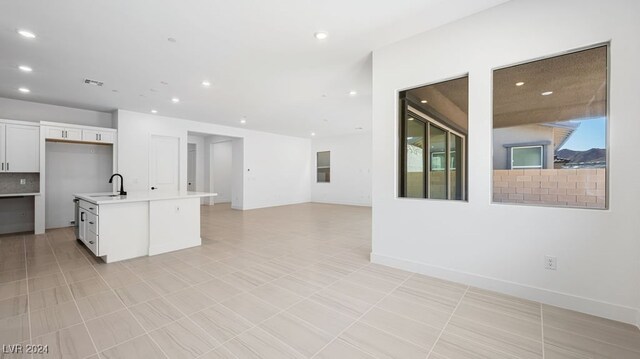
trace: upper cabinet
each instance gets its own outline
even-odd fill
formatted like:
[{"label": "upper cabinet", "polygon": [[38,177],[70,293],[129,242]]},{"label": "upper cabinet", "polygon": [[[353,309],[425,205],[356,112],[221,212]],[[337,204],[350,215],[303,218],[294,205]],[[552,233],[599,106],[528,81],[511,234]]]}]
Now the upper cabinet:
[{"label": "upper cabinet", "polygon": [[82,129],[63,127],[47,127],[45,134],[46,139],[58,140],[69,141],[82,141]]},{"label": "upper cabinet", "polygon": [[114,131],[88,130],[82,130],[82,138],[83,142],[109,143],[114,143]]},{"label": "upper cabinet", "polygon": [[45,134],[45,139],[53,141],[61,141],[105,144],[114,144],[116,137],[116,129],[94,127],[75,125],[68,125],[59,123],[47,122],[41,122],[42,128]]},{"label": "upper cabinet", "polygon": [[20,173],[31,172],[39,172],[40,162],[39,157],[40,151],[39,147],[40,135],[40,130],[39,126],[17,124],[13,123],[0,123],[0,170],[3,172],[16,172]]}]

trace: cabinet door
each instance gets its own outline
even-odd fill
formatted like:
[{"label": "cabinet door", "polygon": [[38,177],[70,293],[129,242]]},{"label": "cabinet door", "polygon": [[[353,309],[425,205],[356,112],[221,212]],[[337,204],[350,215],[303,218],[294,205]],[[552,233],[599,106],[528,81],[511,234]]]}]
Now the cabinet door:
[{"label": "cabinet door", "polygon": [[82,130],[80,129],[69,128],[65,128],[66,134],[65,132],[66,136],[65,139],[71,141],[82,141]]},{"label": "cabinet door", "polygon": [[64,128],[54,127],[48,127],[46,128],[45,137],[48,139],[57,139],[61,140],[65,139],[65,130]]},{"label": "cabinet door", "polygon": [[86,238],[87,218],[87,214],[85,210],[81,209],[79,209],[79,214],[78,235],[79,239],[83,242],[86,242]]},{"label": "cabinet door", "polygon": [[5,158],[7,172],[39,172],[39,152],[40,154],[39,145],[40,136],[39,133],[39,127],[9,124],[6,124],[6,149]]},{"label": "cabinet door", "polygon": [[89,142],[99,142],[99,133],[98,131],[90,130],[82,130],[82,141]]},{"label": "cabinet door", "polygon": [[0,164],[1,162],[0,171],[5,172],[6,170],[5,156],[6,144],[6,135],[5,137],[6,129],[6,125],[4,124],[0,124]]},{"label": "cabinet door", "polygon": [[99,133],[98,131],[99,141],[99,142],[104,143],[114,143],[114,132],[100,131]]},{"label": "cabinet door", "polygon": [[88,142],[105,143],[113,143],[114,137],[113,133],[111,132],[91,130],[82,130],[82,141]]}]

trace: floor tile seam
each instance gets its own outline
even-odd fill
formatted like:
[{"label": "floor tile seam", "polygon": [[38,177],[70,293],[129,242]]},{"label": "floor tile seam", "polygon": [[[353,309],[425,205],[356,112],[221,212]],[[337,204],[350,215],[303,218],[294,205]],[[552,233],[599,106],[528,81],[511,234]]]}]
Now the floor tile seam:
[{"label": "floor tile seam", "polygon": [[[333,340],[332,340],[314,354],[311,358],[314,358],[326,348],[343,334],[357,323],[359,323],[363,317],[367,315],[371,310],[388,297],[398,288],[411,278],[414,274],[410,274],[406,279],[401,282],[392,290],[376,302],[372,304],[370,308],[361,315],[352,323],[336,335]],[[373,353],[368,352],[359,348],[362,351],[374,357],[378,357]],[[367,266],[371,264],[370,262]]]},{"label": "floor tile seam", "polygon": [[[301,299],[275,313],[249,328],[239,333],[233,337],[221,343],[219,347],[222,347],[239,336],[255,328],[265,331],[269,335],[274,338],[279,342],[289,347],[297,353],[304,355],[279,339],[259,327],[262,324],[266,321],[278,315],[287,311],[294,306],[304,301],[309,299],[314,295],[336,283],[334,282],[321,288],[307,296],[300,295],[286,288],[282,287],[277,284],[272,284],[279,288],[300,296]],[[220,304],[245,320],[253,324],[253,323],[243,316],[220,302]],[[245,291],[229,298],[225,299],[225,301],[229,300],[236,296],[240,295],[244,293],[249,293],[263,302],[268,303],[255,295],[249,291]],[[334,341],[339,336],[335,336],[327,345]],[[306,266],[295,271],[294,272],[306,269]],[[270,284],[270,282],[263,284],[264,285]],[[218,349],[216,347],[212,350]],[[273,306],[278,309],[280,308]],[[320,351],[324,349],[323,347]]]},{"label": "floor tile seam", "polygon": [[[115,291],[105,280],[101,273],[96,270],[101,280],[102,280],[121,303],[125,309],[142,329],[147,336],[149,333],[144,327],[138,319],[125,304]],[[100,351],[97,350],[97,346],[94,341],[92,333],[88,330],[88,326],[86,326],[86,322],[76,303],[76,307],[77,306],[84,323],[87,328],[87,331],[90,337],[93,342],[99,357],[101,357],[101,353],[109,349],[117,346],[123,344],[130,340],[126,340],[122,342]],[[170,358],[152,337],[149,335],[150,340],[156,345],[161,352],[166,358]],[[89,259],[83,255],[84,259],[93,267],[93,265]],[[119,310],[100,316],[103,317],[110,315],[119,311]],[[98,294],[109,291],[107,290],[99,292],[95,294]],[[82,254],[79,248],[75,249]],[[98,317],[90,319],[93,320],[98,319]],[[143,336],[141,335],[136,337]]]},{"label": "floor tile seam", "polygon": [[[571,320],[577,321],[586,325],[598,326],[608,328],[613,330],[631,332],[640,336],[640,328],[635,326],[631,324],[620,322],[616,322],[612,320],[614,324],[601,323],[597,323],[591,320],[575,317]],[[554,310],[547,310],[547,315],[566,316],[570,316],[573,314],[564,314],[550,313]],[[628,328],[621,328],[620,326],[616,326],[615,323],[627,325],[630,327]],[[540,303],[542,308],[541,312],[545,314],[544,306],[547,304]],[[597,319],[611,320],[606,318],[593,316]],[[576,312],[582,315],[590,315],[586,313]],[[553,325],[547,325],[553,327]]]},{"label": "floor tile seam", "polygon": [[546,351],[545,345],[544,328],[544,318],[543,307],[541,303],[540,306],[539,304],[540,308],[541,328],[541,335],[542,355],[542,359],[545,359]]},{"label": "floor tile seam", "polygon": [[620,344],[611,343],[611,342],[598,338],[592,337],[564,329],[556,327],[551,325],[547,325],[548,328],[551,328],[560,331],[564,333],[569,333],[576,336],[590,340],[592,340],[602,344],[610,345],[611,346],[629,351],[634,353],[638,353],[640,358],[640,348],[636,349],[620,345]]},{"label": "floor tile seam", "polygon": [[[94,340],[90,332],[82,314],[73,292],[71,292],[72,299],[75,307],[78,312],[82,323],[90,339],[94,349],[94,353],[100,355]],[[61,270],[60,264],[57,255],[55,253],[47,235],[45,233],[44,239],[50,247],[54,254],[53,254],[55,258],[59,268]],[[71,288],[64,273],[62,273],[63,278],[70,292]],[[61,328],[57,330],[60,331],[66,328]]]},{"label": "floor tile seam", "polygon": [[[30,309],[31,303],[29,293],[29,280],[27,264],[25,262],[25,277],[26,277],[25,281],[27,296],[27,304],[26,311],[28,324],[29,336],[28,343],[32,343],[33,339],[32,332],[32,327]],[[22,241],[24,252],[24,256],[26,261],[26,238],[22,235]],[[33,352],[29,356],[33,359]]]},{"label": "floor tile seam", "polygon": [[[504,329],[491,324],[491,323],[480,321],[462,316],[458,314],[457,318],[460,318],[466,321],[468,321],[474,323],[496,330],[500,332],[504,332],[526,340],[538,343],[540,343],[543,341],[543,337],[539,340],[511,331],[508,331]],[[539,325],[542,326],[542,324]]]},{"label": "floor tile seam", "polygon": [[427,355],[427,359],[433,352],[433,351],[446,329],[446,328],[453,317],[456,311],[461,304],[464,298],[468,292],[470,287],[468,285],[465,291],[460,298],[456,306],[450,315],[447,321],[441,330],[436,340],[433,344]]}]

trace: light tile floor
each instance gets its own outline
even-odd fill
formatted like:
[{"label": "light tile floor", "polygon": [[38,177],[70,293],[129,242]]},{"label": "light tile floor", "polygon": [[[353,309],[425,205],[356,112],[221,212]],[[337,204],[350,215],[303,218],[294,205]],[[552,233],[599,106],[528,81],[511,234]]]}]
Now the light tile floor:
[{"label": "light tile floor", "polygon": [[[82,358],[384,358],[456,359],[461,358],[640,358],[640,331],[632,326],[369,263],[371,214],[368,208],[315,204],[305,204],[242,212],[234,211],[227,206],[202,207],[202,247],[107,265],[96,259],[75,240],[71,229],[50,230],[46,235],[0,236],[0,344],[48,344],[49,357]],[[31,356],[0,354],[2,358]],[[33,358],[48,357],[37,353]]]}]

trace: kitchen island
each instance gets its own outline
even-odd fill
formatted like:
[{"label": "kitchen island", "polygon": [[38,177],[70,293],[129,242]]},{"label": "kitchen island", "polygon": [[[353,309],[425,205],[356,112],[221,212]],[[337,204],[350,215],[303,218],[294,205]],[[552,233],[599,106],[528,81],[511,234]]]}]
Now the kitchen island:
[{"label": "kitchen island", "polygon": [[200,228],[200,198],[216,196],[216,193],[195,192],[131,192],[125,195],[110,193],[74,194],[77,205],[77,237],[97,256],[102,257],[105,262],[109,263],[142,256],[149,256],[201,245]]}]

